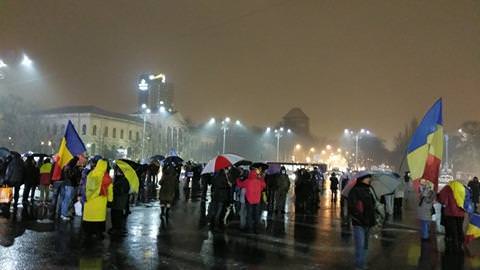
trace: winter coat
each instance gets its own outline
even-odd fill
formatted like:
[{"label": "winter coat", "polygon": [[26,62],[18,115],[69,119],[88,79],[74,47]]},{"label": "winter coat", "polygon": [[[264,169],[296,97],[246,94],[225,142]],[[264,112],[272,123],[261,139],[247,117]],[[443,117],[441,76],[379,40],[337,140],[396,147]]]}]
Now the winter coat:
[{"label": "winter coat", "polygon": [[82,178],[82,172],[78,166],[75,166],[71,167],[65,167],[64,172],[63,170],[63,175],[62,179],[64,180],[64,185],[67,186],[71,186],[75,187],[79,186],[81,178]]},{"label": "winter coat", "polygon": [[330,176],[330,189],[335,191],[338,190],[338,186],[339,182],[338,178],[336,176],[332,176],[331,178]]},{"label": "winter coat", "polygon": [[454,197],[453,192],[450,186],[446,185],[440,192],[438,195],[438,201],[442,204],[444,208],[443,207],[444,212],[442,213],[446,216],[459,217],[464,217],[465,212],[462,208],[458,207]]},{"label": "winter coat", "polygon": [[122,175],[116,175],[113,182],[113,200],[111,206],[112,209],[119,210],[125,210],[128,203],[129,194],[130,186],[128,180]]},{"label": "winter coat", "polygon": [[245,194],[246,199],[249,204],[259,204],[261,200],[262,195],[262,191],[265,189],[266,185],[265,181],[263,179],[259,179],[256,172],[252,170],[249,175],[249,176],[246,180],[242,181],[237,180],[237,186],[240,188],[244,188],[246,189]]},{"label": "winter coat", "polygon": [[19,155],[14,155],[12,159],[7,166],[5,176],[5,180],[8,185],[13,186],[18,186],[23,184],[24,168],[24,166],[23,161]]},{"label": "winter coat", "polygon": [[38,185],[39,183],[39,170],[37,166],[36,168],[34,161],[28,161],[25,163],[24,170],[24,183],[30,185]]},{"label": "winter coat", "polygon": [[162,201],[172,202],[173,201],[175,197],[177,181],[177,177],[175,172],[176,171],[172,170],[171,171],[167,170],[165,174],[162,175],[162,177],[160,181],[160,185],[161,187],[159,193],[159,199]]},{"label": "winter coat", "polygon": [[355,226],[371,227],[375,225],[375,200],[370,190],[370,185],[365,184],[362,182],[358,182],[352,189],[349,193],[348,198],[348,205],[349,213],[352,218],[352,225]]},{"label": "winter coat", "polygon": [[418,206],[417,211],[417,215],[418,219],[426,221],[431,221],[432,219],[432,209],[435,198],[435,194],[433,190],[424,188],[422,188],[420,192],[420,197]]},{"label": "winter coat", "polygon": [[225,202],[229,201],[230,187],[228,183],[226,175],[223,170],[215,174],[212,180],[212,185],[213,193],[212,200],[216,202]]},{"label": "winter coat", "polygon": [[276,177],[276,184],[277,192],[284,193],[288,193],[290,186],[290,180],[287,174],[278,174]]},{"label": "winter coat", "polygon": [[468,186],[469,187],[471,191],[472,201],[473,203],[477,203],[479,202],[480,190],[480,183],[477,179],[476,181],[472,180],[473,181],[469,181]]},{"label": "winter coat", "polygon": [[39,173],[40,173],[39,182],[40,185],[50,185],[51,183],[51,177],[52,167],[53,167],[51,163],[45,163],[41,165]]}]

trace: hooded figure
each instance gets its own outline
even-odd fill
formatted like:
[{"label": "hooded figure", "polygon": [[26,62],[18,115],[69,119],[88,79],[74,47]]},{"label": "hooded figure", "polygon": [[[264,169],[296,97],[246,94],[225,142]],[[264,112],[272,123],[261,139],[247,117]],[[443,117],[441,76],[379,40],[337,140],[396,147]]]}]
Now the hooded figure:
[{"label": "hooded figure", "polygon": [[275,204],[275,208],[274,206],[275,213],[285,213],[285,206],[287,194],[290,188],[290,180],[287,174],[286,167],[282,166],[279,174],[276,175],[276,183]]},{"label": "hooded figure", "polygon": [[33,156],[28,156],[25,162],[24,171],[24,183],[25,183],[22,201],[25,205],[28,201],[29,194],[30,196],[32,204],[33,203],[35,191],[36,188],[39,183],[39,168],[37,167],[33,158]]},{"label": "hooded figure", "polygon": [[20,192],[20,187],[23,183],[24,177],[24,164],[22,159],[19,153],[15,152],[11,152],[11,159],[7,166],[5,176],[5,183],[10,186],[14,188],[14,208],[17,208]]},{"label": "hooded figure", "polygon": [[127,209],[128,200],[129,196],[130,186],[128,181],[121,169],[117,166],[115,166],[115,170],[113,182],[113,200],[111,206],[111,217],[112,227],[109,231],[110,234],[114,234],[123,236],[126,233],[125,226],[127,215],[126,213]]},{"label": "hooded figure", "polygon": [[96,166],[87,176],[85,188],[86,201],[84,206],[84,210],[82,226],[88,235],[95,234],[102,239],[105,228],[105,224],[107,212],[107,202],[113,202],[113,191],[112,180],[108,173],[108,164],[106,160],[99,160],[96,165]]},{"label": "hooded figure", "polygon": [[169,167],[165,168],[161,178],[160,183],[161,188],[160,189],[159,196],[161,208],[161,215],[167,217],[171,206],[175,198],[176,194],[176,188],[178,187],[177,182],[177,176],[175,168],[171,166],[167,166]]},{"label": "hooded figure", "polygon": [[471,192],[471,196],[472,202],[474,205],[474,211],[477,211],[477,206],[479,202],[480,192],[480,183],[477,177],[475,176],[470,182],[469,180],[468,187],[470,188]]},{"label": "hooded figure", "polygon": [[247,205],[247,223],[250,231],[257,233],[256,229],[260,215],[260,204],[263,190],[265,189],[266,185],[265,181],[261,177],[259,169],[252,169],[249,174],[249,176],[246,180],[237,182],[237,186],[240,188],[245,188],[245,194]]}]

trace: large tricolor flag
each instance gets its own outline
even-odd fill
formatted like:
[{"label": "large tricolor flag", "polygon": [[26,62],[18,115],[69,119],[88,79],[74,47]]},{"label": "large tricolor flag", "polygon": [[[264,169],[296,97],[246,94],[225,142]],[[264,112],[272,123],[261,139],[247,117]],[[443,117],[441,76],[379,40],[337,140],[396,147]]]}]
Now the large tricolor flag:
[{"label": "large tricolor flag", "polygon": [[65,134],[61,141],[59,150],[56,156],[54,169],[52,177],[52,180],[57,180],[61,179],[62,173],[62,169],[72,160],[74,156],[81,156],[87,151],[84,144],[71,121],[69,119],[66,129]]},{"label": "large tricolor flag", "polygon": [[412,178],[414,180],[426,179],[432,182],[437,190],[441,163],[443,155],[443,144],[444,140],[443,129],[442,104],[442,99],[439,99],[429,110],[424,117],[413,135],[407,150],[407,159]]}]

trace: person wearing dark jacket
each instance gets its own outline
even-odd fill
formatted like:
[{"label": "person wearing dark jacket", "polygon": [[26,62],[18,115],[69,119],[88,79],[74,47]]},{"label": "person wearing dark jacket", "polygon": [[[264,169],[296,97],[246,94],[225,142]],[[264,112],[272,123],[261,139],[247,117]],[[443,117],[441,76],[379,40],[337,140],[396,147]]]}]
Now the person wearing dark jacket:
[{"label": "person wearing dark jacket", "polygon": [[5,179],[6,184],[10,186],[10,187],[14,187],[14,204],[13,206],[15,210],[17,207],[20,194],[20,188],[23,183],[24,177],[24,164],[22,159],[19,153],[12,151],[6,168]]},{"label": "person wearing dark jacket", "polygon": [[474,211],[477,212],[477,207],[479,202],[480,192],[480,183],[477,177],[475,176],[470,182],[469,180],[468,187],[470,188],[471,192],[471,197],[474,208]]},{"label": "person wearing dark jacket", "polygon": [[111,204],[111,218],[112,228],[108,232],[113,235],[124,236],[126,233],[125,224],[128,216],[126,212],[128,203],[129,196],[130,186],[128,181],[119,167],[115,165],[115,169],[113,183],[113,200]]},{"label": "person wearing dark jacket", "polygon": [[24,171],[24,187],[22,203],[27,205],[29,194],[30,196],[30,200],[33,205],[35,190],[39,183],[39,168],[37,167],[33,158],[33,156],[28,156],[25,162]]},{"label": "person wearing dark jacket", "polygon": [[375,200],[370,189],[371,175],[367,174],[357,178],[357,182],[348,195],[348,205],[349,211],[352,221],[354,241],[355,241],[355,267],[358,269],[365,269],[368,246],[369,231],[371,227],[375,225]]},{"label": "person wearing dark jacket", "polygon": [[330,189],[332,193],[332,197],[331,200],[336,202],[337,201],[337,197],[339,181],[335,173],[332,173],[330,179]]},{"label": "person wearing dark jacket", "polygon": [[75,196],[76,192],[75,192],[79,185],[82,175],[80,168],[77,165],[78,157],[74,157],[65,167],[63,170],[63,196],[62,201],[60,207],[60,218],[66,221],[70,220],[69,213],[70,207]]},{"label": "person wearing dark jacket", "polygon": [[300,169],[296,172],[297,178],[295,185],[295,214],[305,214],[311,210],[310,204],[313,200],[313,183],[310,178],[311,176],[309,172],[305,169]]},{"label": "person wearing dark jacket", "polygon": [[172,204],[175,198],[176,194],[176,189],[178,188],[177,179],[177,173],[174,167],[170,166],[165,168],[160,181],[160,189],[159,196],[161,208],[161,216],[169,217],[169,211]]},{"label": "person wearing dark jacket", "polygon": [[224,211],[226,204],[229,200],[230,190],[230,184],[227,178],[227,171],[223,169],[215,174],[212,180],[212,204],[213,204],[211,209],[213,213],[209,213],[210,217],[210,229],[222,229],[224,224],[221,222]]},{"label": "person wearing dark jacket", "polygon": [[276,181],[275,202],[275,208],[274,206],[275,213],[285,213],[285,206],[287,194],[289,190],[290,186],[290,180],[287,174],[286,168],[282,166],[279,174],[276,175]]}]

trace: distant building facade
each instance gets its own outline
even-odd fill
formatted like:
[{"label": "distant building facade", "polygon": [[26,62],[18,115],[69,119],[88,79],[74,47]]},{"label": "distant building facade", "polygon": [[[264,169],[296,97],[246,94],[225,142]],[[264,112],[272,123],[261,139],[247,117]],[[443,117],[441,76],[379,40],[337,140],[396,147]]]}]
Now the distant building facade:
[{"label": "distant building facade", "polygon": [[148,108],[153,112],[158,112],[162,106],[167,111],[170,109],[174,108],[174,87],[173,83],[166,81],[166,77],[162,74],[157,75],[140,75],[138,83],[138,101],[138,108],[140,108],[144,105]]},{"label": "distant building facade", "polygon": [[140,157],[143,128],[143,120],[140,118],[124,114],[107,111],[94,106],[73,106],[71,107],[63,107],[46,110],[39,112],[41,124],[44,128],[42,139],[43,142],[52,141],[53,150],[57,151],[59,143],[64,134],[66,125],[70,119],[79,133],[87,148],[88,155],[101,155],[110,158],[114,158],[120,155],[134,159],[138,159]]}]

